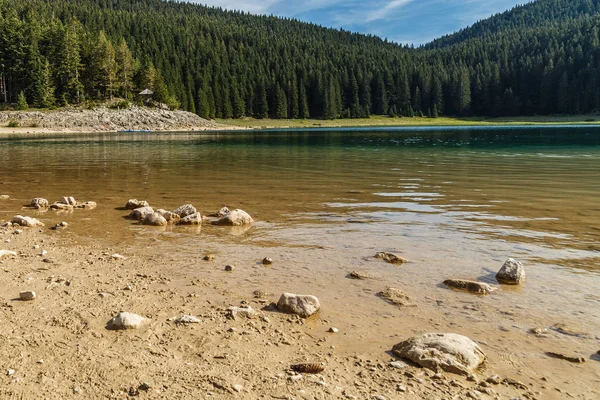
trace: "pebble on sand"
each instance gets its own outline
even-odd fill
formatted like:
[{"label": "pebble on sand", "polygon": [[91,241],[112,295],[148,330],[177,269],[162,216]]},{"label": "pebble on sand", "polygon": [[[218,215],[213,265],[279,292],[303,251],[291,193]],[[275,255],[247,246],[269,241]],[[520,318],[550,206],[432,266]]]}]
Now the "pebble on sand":
[{"label": "pebble on sand", "polygon": [[132,313],[126,312],[122,312],[107,322],[106,329],[111,330],[117,330],[138,329],[143,323],[146,319],[139,315]]},{"label": "pebble on sand", "polygon": [[458,279],[448,279],[443,282],[445,285],[455,289],[467,291],[471,293],[482,295],[486,295],[491,293],[497,289],[488,284],[480,282]]},{"label": "pebble on sand", "polygon": [[19,295],[20,300],[25,301],[30,301],[36,299],[36,293],[33,291],[21,291]]},{"label": "pebble on sand", "polygon": [[503,284],[512,285],[520,285],[524,283],[525,279],[525,270],[522,264],[514,259],[510,258],[506,260],[503,266],[500,270],[496,275],[496,279],[499,283]]},{"label": "pebble on sand", "polygon": [[276,307],[281,311],[296,314],[302,317],[308,317],[316,313],[321,307],[320,303],[317,297],[310,295],[298,295],[289,293],[285,293],[281,295]]}]

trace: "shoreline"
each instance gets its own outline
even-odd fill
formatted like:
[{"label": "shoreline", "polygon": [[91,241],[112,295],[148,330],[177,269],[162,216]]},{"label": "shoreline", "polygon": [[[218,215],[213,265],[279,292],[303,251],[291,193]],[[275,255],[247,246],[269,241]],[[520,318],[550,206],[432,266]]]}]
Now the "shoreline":
[{"label": "shoreline", "polygon": [[[595,115],[587,115],[501,118],[481,118],[477,117],[463,118],[441,117],[437,118],[417,117],[396,117],[374,116],[365,119],[305,120],[292,120],[254,119],[250,118],[205,120],[192,113],[140,107],[135,107],[125,110],[117,110],[102,107],[91,110],[67,109],[52,111],[0,111],[0,136],[38,134],[116,133],[157,132],[194,132],[239,131],[290,129],[351,128],[441,128],[463,127],[467,128],[488,127],[513,127],[522,126],[526,127],[579,126],[595,126],[600,124],[600,117]],[[21,126],[13,127],[7,126],[12,120]]]}]

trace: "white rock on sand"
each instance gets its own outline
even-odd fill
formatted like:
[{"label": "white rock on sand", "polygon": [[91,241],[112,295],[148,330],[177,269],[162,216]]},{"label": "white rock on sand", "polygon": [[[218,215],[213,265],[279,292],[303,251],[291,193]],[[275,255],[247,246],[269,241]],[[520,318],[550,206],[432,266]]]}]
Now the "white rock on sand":
[{"label": "white rock on sand", "polygon": [[525,279],[525,270],[522,264],[518,261],[512,258],[508,258],[501,269],[496,276],[496,280],[500,283],[510,285],[520,285],[524,283]]},{"label": "white rock on sand", "polygon": [[228,310],[230,317],[234,319],[251,319],[257,316],[258,314],[252,307],[248,306],[249,307],[230,307]]},{"label": "white rock on sand", "polygon": [[471,374],[486,361],[486,357],[484,353],[478,345],[470,339],[461,335],[450,333],[443,334],[439,333],[429,333],[423,335],[411,338],[395,345],[391,351],[398,356],[410,360],[426,368],[436,371],[443,370],[452,373],[467,375]]},{"label": "white rock on sand", "polygon": [[235,210],[231,211],[222,217],[217,221],[216,220],[216,225],[233,226],[238,226],[251,225],[254,221],[252,217],[246,212],[240,209]]},{"label": "white rock on sand", "polygon": [[201,320],[194,316],[190,315],[182,315],[184,316],[173,318],[172,320],[177,324],[196,324],[201,322]]},{"label": "white rock on sand", "polygon": [[126,312],[122,312],[107,322],[106,329],[111,330],[117,330],[138,329],[142,325],[145,320],[142,316],[132,313]]},{"label": "white rock on sand", "polygon": [[0,258],[4,257],[5,256],[16,256],[17,254],[16,252],[7,250],[0,250]]},{"label": "white rock on sand", "polygon": [[11,222],[14,224],[17,224],[23,227],[33,227],[44,226],[44,223],[34,218],[25,216],[18,215],[14,217],[13,218]]},{"label": "white rock on sand", "polygon": [[299,295],[287,293],[281,294],[281,296],[277,304],[278,309],[284,312],[296,314],[302,317],[308,317],[319,311],[321,307],[320,303],[317,297],[310,295]]}]

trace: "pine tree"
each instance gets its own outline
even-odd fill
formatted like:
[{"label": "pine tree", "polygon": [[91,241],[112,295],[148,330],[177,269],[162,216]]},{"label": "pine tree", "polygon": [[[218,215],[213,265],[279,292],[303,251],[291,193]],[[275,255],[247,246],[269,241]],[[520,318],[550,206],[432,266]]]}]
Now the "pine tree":
[{"label": "pine tree", "polygon": [[22,91],[21,91],[18,96],[16,105],[16,109],[19,110],[26,110],[29,108],[25,95],[26,94]]},{"label": "pine tree", "polygon": [[123,37],[117,49],[115,57],[116,67],[116,76],[120,93],[120,95],[126,99],[130,99],[132,94],[133,89],[134,63],[133,57],[127,43]]}]

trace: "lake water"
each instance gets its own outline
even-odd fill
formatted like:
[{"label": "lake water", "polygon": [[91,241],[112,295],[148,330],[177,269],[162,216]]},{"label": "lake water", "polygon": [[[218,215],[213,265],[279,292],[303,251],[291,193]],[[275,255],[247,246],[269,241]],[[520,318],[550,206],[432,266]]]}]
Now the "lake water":
[{"label": "lake water", "polygon": [[[494,307],[504,308],[516,303],[527,304],[532,325],[570,319],[593,331],[600,327],[600,177],[600,127],[497,128],[300,130],[204,133],[93,134],[37,136],[8,136],[0,138],[0,194],[10,195],[10,200],[0,201],[0,221],[21,212],[41,218],[47,225],[65,220],[70,223],[68,234],[75,240],[102,236],[122,251],[171,251],[190,264],[197,261],[205,249],[230,249],[242,264],[249,248],[271,249],[282,261],[259,279],[285,291],[292,275],[296,287],[335,301],[346,289],[342,276],[353,269],[363,269],[407,289],[429,294],[417,304],[454,295],[438,283],[450,277],[477,279],[496,284],[494,275],[508,256],[524,262],[529,276],[524,290],[504,290],[493,300]],[[250,230],[229,230],[206,225],[196,230],[173,228],[163,230],[140,226],[123,218],[126,212],[120,209],[129,198],[145,199],[158,208],[173,209],[184,203],[192,203],[205,215],[225,205],[246,210],[258,221]],[[98,202],[98,209],[57,215],[20,209],[34,197],[44,197],[54,201],[65,195]],[[412,261],[403,268],[383,266],[372,258],[376,251],[395,251]],[[244,277],[226,283],[239,290],[256,289],[257,278]],[[357,301],[356,308],[370,314],[379,300]],[[263,249],[251,254],[259,260]]]}]

